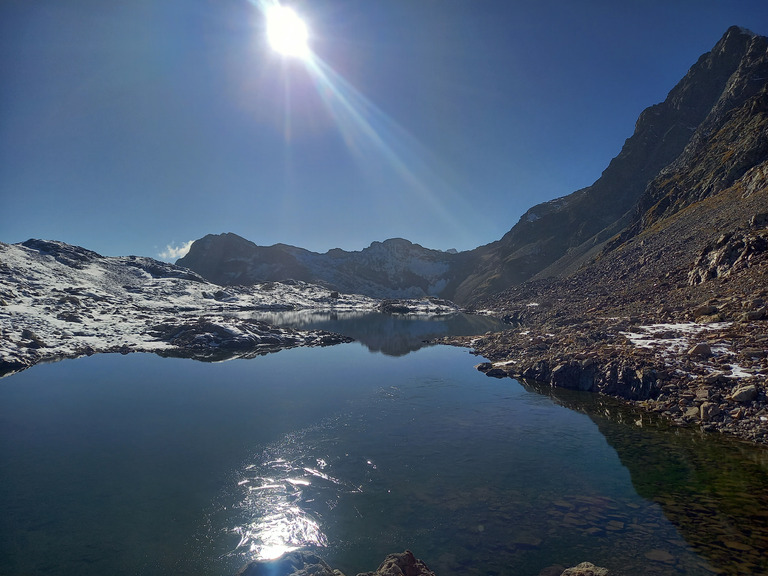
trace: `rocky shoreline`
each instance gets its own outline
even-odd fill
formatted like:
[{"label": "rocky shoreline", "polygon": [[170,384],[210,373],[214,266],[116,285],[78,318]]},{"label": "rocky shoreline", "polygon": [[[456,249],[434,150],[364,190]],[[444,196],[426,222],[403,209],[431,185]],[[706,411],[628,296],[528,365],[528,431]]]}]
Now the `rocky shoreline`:
[{"label": "rocky shoreline", "polygon": [[[472,348],[473,353],[488,359],[477,367],[490,376],[531,380],[566,389],[583,390],[618,397],[640,409],[659,414],[677,426],[699,426],[703,431],[719,433],[768,446],[768,292],[759,281],[741,284],[730,277],[709,280],[706,292],[699,286],[687,285],[674,289],[666,283],[645,283],[639,277],[635,294],[612,292],[609,286],[600,286],[600,279],[583,274],[564,280],[527,284],[506,293],[504,298],[496,301],[492,313],[508,322],[509,330],[473,338],[444,338],[440,342]],[[704,294],[710,298],[698,300]]]},{"label": "rocky shoreline", "polygon": [[511,334],[488,335],[475,339],[452,342],[472,347],[475,353],[493,361],[478,364],[478,369],[490,376],[528,379],[562,388],[591,391],[621,398],[644,410],[661,414],[676,425],[698,425],[704,430],[728,434],[746,440],[768,445],[768,401],[765,383],[766,369],[765,352],[755,344],[762,343],[762,328],[755,323],[746,324],[720,323],[712,325],[689,323],[661,323],[641,325],[626,321],[614,320],[574,326],[567,330],[552,331],[529,329]]}]

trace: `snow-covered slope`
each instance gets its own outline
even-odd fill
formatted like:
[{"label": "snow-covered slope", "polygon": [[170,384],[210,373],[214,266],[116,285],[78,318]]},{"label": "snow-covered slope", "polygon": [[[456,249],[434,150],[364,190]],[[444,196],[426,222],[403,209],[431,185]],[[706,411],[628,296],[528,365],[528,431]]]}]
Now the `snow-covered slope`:
[{"label": "snow-covered slope", "polygon": [[105,257],[86,249],[53,241],[30,240],[21,244],[11,245],[0,243],[0,374],[21,370],[38,362],[101,352],[128,352],[141,351],[213,360],[260,354],[292,346],[333,344],[349,339],[321,331],[302,331],[280,328],[249,318],[254,310],[378,310],[382,302],[365,296],[342,294],[302,282],[271,283],[223,288],[209,282],[190,270],[144,257]]}]

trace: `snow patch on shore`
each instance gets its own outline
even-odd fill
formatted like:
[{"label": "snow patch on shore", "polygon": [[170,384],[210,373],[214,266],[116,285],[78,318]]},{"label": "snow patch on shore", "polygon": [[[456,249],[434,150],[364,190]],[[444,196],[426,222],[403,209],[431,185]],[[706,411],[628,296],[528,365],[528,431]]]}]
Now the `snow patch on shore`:
[{"label": "snow patch on shore", "polygon": [[[691,349],[710,334],[723,331],[731,326],[732,322],[722,322],[703,324],[691,322],[683,323],[668,323],[639,326],[637,332],[620,332],[634,347],[652,350],[668,360],[677,357],[688,354]],[[709,344],[712,354],[715,358],[732,357],[736,356],[729,342],[722,340]],[[736,363],[722,364],[719,368],[729,368],[729,372],[724,373],[724,377],[733,379],[750,378],[755,376]],[[696,362],[694,357],[694,363],[710,372],[715,372],[715,368],[703,362]]]}]

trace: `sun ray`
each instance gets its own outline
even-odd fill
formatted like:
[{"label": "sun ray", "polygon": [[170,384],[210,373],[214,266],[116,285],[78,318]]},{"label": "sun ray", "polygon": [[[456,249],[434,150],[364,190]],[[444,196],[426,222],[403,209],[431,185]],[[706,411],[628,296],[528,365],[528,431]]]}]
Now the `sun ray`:
[{"label": "sun ray", "polygon": [[[369,152],[373,152],[386,163],[423,202],[427,203],[433,212],[432,217],[438,217],[460,235],[469,233],[465,224],[452,215],[453,211],[448,209],[447,203],[439,198],[433,190],[438,190],[447,195],[452,188],[429,164],[435,164],[429,153],[412,135],[357,90],[316,55],[306,61],[319,93],[342,135],[349,150],[360,158],[370,157]],[[447,167],[442,166],[440,172],[448,171]]]},{"label": "sun ray", "polygon": [[[267,33],[280,37],[284,32],[289,38],[294,33],[297,40],[274,40],[269,38],[272,48],[285,56],[296,56],[304,66],[315,84],[316,90],[337,127],[347,148],[361,162],[371,163],[374,158],[377,166],[387,166],[429,212],[429,218],[438,219],[455,232],[457,242],[470,235],[468,225],[455,216],[470,210],[469,204],[464,211],[461,206],[468,202],[451,186],[450,167],[440,164],[419,141],[355,88],[310,49],[307,40],[308,32],[298,15],[275,0],[249,0],[263,12],[266,20],[277,16],[274,32],[267,24]],[[289,95],[289,78],[285,75],[286,103],[286,115],[284,133],[286,143],[290,143],[292,136]],[[289,31],[295,26],[297,31]],[[284,73],[291,74],[287,68]]]}]

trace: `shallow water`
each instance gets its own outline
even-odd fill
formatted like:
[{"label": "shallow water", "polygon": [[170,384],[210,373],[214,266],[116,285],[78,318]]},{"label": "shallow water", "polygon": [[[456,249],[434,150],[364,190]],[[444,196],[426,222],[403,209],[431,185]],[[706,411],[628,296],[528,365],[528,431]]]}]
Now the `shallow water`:
[{"label": "shallow water", "polygon": [[210,364],[145,355],[104,355],[36,367],[0,382],[0,574],[234,574],[246,561],[296,547],[315,547],[325,559],[348,574],[374,569],[387,553],[410,548],[440,575],[454,573],[536,575],[544,568],[589,560],[624,574],[767,573],[761,547],[768,530],[768,459],[765,451],[731,443],[703,442],[697,434],[667,430],[588,394],[554,394],[506,379],[489,378],[471,368],[479,360],[462,349],[437,346],[399,357],[376,353],[355,343],[330,348],[289,350],[259,358]]}]

